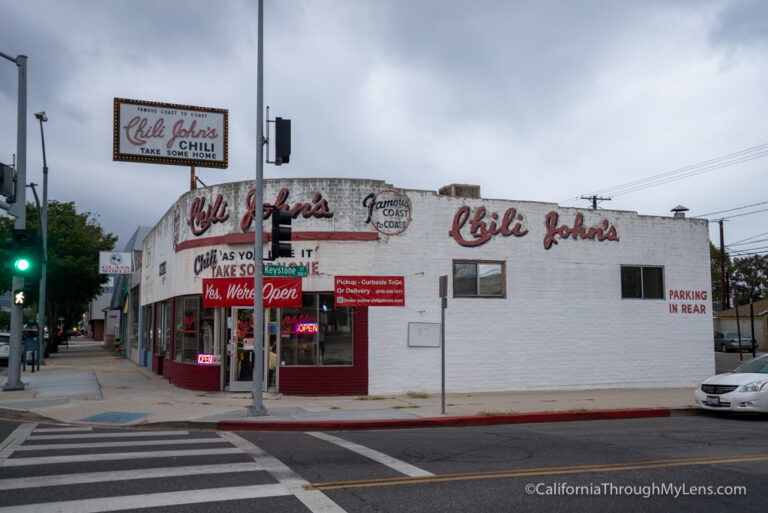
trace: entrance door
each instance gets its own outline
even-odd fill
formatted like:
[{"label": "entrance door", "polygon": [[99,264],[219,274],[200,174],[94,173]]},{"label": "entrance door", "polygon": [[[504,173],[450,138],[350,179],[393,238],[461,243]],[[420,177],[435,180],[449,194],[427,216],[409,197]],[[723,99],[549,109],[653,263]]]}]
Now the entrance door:
[{"label": "entrance door", "polygon": [[[230,360],[229,391],[251,391],[253,387],[254,361],[254,336],[253,329],[254,321],[253,309],[245,307],[240,308],[236,307],[232,309],[233,326],[230,344],[231,352],[229,356]],[[270,335],[260,337],[264,348],[263,391],[276,391],[277,381],[277,331],[275,322],[276,314],[276,309],[266,309],[265,314],[265,332]],[[269,341],[269,345],[263,343],[266,337]]]},{"label": "entrance door", "polygon": [[253,308],[232,308],[232,314],[233,326],[232,333],[230,361],[230,391],[251,391],[253,376],[254,335],[253,330]]}]

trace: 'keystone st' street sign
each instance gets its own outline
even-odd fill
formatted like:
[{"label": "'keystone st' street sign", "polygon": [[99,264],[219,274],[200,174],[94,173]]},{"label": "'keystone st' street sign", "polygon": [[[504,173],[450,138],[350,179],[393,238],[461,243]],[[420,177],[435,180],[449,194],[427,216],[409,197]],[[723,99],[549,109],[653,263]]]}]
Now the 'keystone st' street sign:
[{"label": "'keystone st' street sign", "polygon": [[272,265],[263,265],[263,275],[266,277],[308,277],[308,268],[305,266],[294,266]]}]

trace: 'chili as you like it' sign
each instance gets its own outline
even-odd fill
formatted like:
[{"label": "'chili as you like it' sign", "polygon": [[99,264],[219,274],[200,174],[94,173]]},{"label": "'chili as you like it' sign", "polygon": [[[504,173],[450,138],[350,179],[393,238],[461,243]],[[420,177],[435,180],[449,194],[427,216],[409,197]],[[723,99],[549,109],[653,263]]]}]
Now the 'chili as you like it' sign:
[{"label": "'chili as you like it' sign", "polygon": [[114,103],[113,160],[166,164],[224,168],[228,167],[228,110],[115,98]]}]

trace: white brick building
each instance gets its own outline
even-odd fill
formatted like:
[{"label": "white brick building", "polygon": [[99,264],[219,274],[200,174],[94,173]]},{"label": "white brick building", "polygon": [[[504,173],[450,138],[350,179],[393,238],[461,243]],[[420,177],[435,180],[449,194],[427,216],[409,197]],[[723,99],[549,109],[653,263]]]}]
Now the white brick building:
[{"label": "white brick building", "polygon": [[[265,215],[270,216],[273,206],[293,212],[293,256],[276,263],[307,266],[309,276],[301,280],[303,307],[269,307],[265,337],[277,360],[275,372],[264,372],[280,392],[299,394],[373,394],[440,390],[439,324],[441,312],[438,285],[440,275],[448,275],[448,308],[446,312],[446,388],[450,392],[546,389],[691,386],[713,373],[708,227],[706,220],[642,216],[633,212],[563,208],[555,204],[480,198],[477,186],[448,186],[437,192],[396,189],[382,181],[339,179],[265,179]],[[250,212],[252,181],[217,185],[184,193],[144,240],[141,303],[154,321],[152,367],[183,387],[206,389],[249,389],[252,334],[246,328],[251,311],[222,306],[206,307],[203,286],[252,276],[253,218]],[[335,278],[339,276],[386,276],[404,279],[404,306],[347,306],[334,301]],[[270,233],[271,221],[266,219],[264,232]]]}]

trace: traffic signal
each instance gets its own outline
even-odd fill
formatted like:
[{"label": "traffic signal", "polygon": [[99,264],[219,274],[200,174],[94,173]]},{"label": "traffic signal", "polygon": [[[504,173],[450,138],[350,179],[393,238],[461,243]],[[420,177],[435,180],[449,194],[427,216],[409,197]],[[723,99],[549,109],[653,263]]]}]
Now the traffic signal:
[{"label": "traffic signal", "polygon": [[272,209],[272,227],[271,258],[273,260],[282,257],[289,257],[292,255],[291,240],[291,228],[292,216],[290,212],[286,210]]},{"label": "traffic signal", "polygon": [[0,195],[7,197],[7,203],[11,204],[15,202],[16,190],[16,173],[13,167],[0,163]]},{"label": "traffic signal", "polygon": [[288,164],[291,151],[291,120],[278,117],[275,120],[275,165]]},{"label": "traffic signal", "polygon": [[18,290],[14,290],[12,298],[13,300],[13,304],[16,305],[26,306],[27,302],[26,295],[28,294],[24,290],[20,289]]},{"label": "traffic signal", "polygon": [[35,230],[15,229],[12,236],[10,251],[10,264],[12,275],[22,277],[29,283],[40,279],[41,271],[41,246],[40,239]]}]

